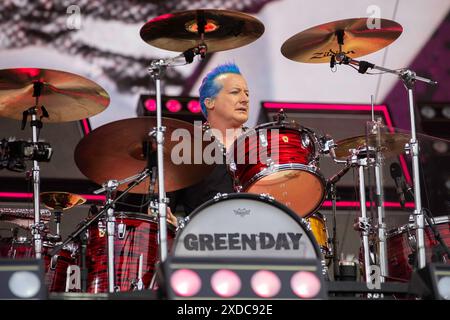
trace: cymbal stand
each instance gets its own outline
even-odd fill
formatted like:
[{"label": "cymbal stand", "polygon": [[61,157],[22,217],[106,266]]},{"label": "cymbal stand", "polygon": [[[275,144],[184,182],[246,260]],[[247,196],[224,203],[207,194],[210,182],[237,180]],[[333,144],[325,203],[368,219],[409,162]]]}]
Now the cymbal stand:
[{"label": "cymbal stand", "polygon": [[[424,231],[425,223],[424,212],[422,206],[419,167],[419,147],[417,139],[416,132],[414,109],[414,87],[415,81],[421,81],[431,85],[436,85],[437,82],[423,77],[417,76],[414,71],[407,69],[394,70],[381,67],[366,61],[360,61],[350,58],[343,52],[341,50],[331,58],[339,64],[353,65],[358,67],[358,72],[364,74],[370,68],[397,75],[402,81],[408,93],[408,97],[411,127],[411,139],[409,144],[405,146],[405,150],[412,154],[413,179],[415,198],[415,209],[413,213],[415,220],[415,226],[417,230],[417,241],[418,263],[417,267],[420,269],[425,267],[426,263],[425,242],[425,235]],[[342,37],[338,37],[338,42],[342,41],[343,45],[343,30],[342,33]]]},{"label": "cymbal stand", "polygon": [[[107,229],[108,239],[107,243],[108,261],[108,289],[110,293],[115,292],[114,257],[114,238],[115,228],[114,205],[132,189],[146,179],[149,175],[149,170],[145,169],[140,173],[131,177],[119,181],[115,180],[110,180],[105,183],[101,189],[94,191],[95,195],[107,191],[107,200],[103,209],[89,220],[85,222],[67,238],[64,242],[53,249],[49,254],[52,256],[59,252],[62,248],[79,236],[79,235],[87,230],[89,226],[106,214],[107,222]],[[119,185],[130,182],[132,180],[132,184],[128,186],[126,190],[114,199],[113,198],[113,193]]]},{"label": "cymbal stand", "polygon": [[384,282],[388,274],[386,233],[385,213],[384,206],[384,196],[383,187],[382,170],[384,159],[381,151],[380,140],[381,131],[380,128],[381,123],[378,121],[369,122],[369,133],[377,135],[375,150],[375,161],[374,166],[375,172],[376,194],[375,200],[377,209],[378,225],[377,227],[378,231],[378,244],[379,254],[380,276],[380,281]]},{"label": "cymbal stand", "polygon": [[[163,150],[166,128],[162,124],[161,90],[161,78],[167,67],[173,67],[187,64],[192,62],[195,55],[200,55],[204,57],[206,53],[206,45],[202,44],[194,48],[190,49],[175,57],[167,59],[153,60],[150,65],[149,71],[151,76],[155,81],[156,91],[156,101],[157,106],[156,110],[157,122],[157,126],[148,134],[156,139],[157,147],[158,187],[158,205],[157,203],[159,218],[159,234],[160,256],[160,261],[163,262],[166,260],[168,250],[167,237],[167,230],[166,211],[169,200],[166,196],[164,181],[164,157]],[[199,24],[199,33],[203,34],[205,33],[200,31],[201,27]]]},{"label": "cymbal stand", "polygon": [[[42,254],[42,236],[41,234],[44,228],[44,225],[41,220],[40,213],[40,168],[37,160],[33,158],[32,180],[33,178],[33,197],[34,219],[34,223],[31,227],[33,236],[35,255],[37,259],[40,259]],[[33,84],[33,97],[35,97],[35,106],[34,106],[23,112],[22,127],[22,131],[25,127],[28,115],[31,115],[30,125],[32,129],[32,140],[34,148],[38,142],[38,129],[42,129],[42,121],[37,119],[37,115],[39,108],[42,113],[42,117],[48,117],[48,113],[43,106],[39,107],[39,98],[42,92],[43,83],[39,81],[35,81]]]},{"label": "cymbal stand", "polygon": [[361,231],[362,235],[364,258],[366,283],[371,283],[370,276],[370,269],[371,262],[370,258],[369,235],[371,231],[371,223],[370,219],[367,215],[366,203],[365,186],[365,175],[364,173],[365,167],[368,167],[372,161],[368,153],[365,157],[360,154],[365,151],[367,151],[363,149],[352,149],[352,155],[350,158],[350,163],[354,166],[358,166],[359,187],[359,191],[361,212],[361,216],[359,219],[359,228]]}]

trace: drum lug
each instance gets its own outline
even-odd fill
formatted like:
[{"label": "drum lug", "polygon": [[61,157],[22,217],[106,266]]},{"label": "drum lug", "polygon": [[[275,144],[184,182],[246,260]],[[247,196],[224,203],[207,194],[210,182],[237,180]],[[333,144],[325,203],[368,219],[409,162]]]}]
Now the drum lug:
[{"label": "drum lug", "polygon": [[57,255],[55,255],[51,257],[50,264],[49,268],[52,270],[55,270],[57,265],[58,258],[59,256]]},{"label": "drum lug", "polygon": [[123,239],[125,238],[126,229],[126,225],[122,222],[120,223],[119,223],[117,228],[118,230],[118,238],[122,240]]},{"label": "drum lug", "polygon": [[228,197],[228,194],[226,193],[219,193],[221,192],[217,193],[213,198],[215,202],[216,200],[216,202],[222,199],[224,199]]},{"label": "drum lug", "polygon": [[262,147],[266,148],[268,145],[268,143],[266,135],[264,130],[262,130],[259,134],[259,139],[261,144],[261,148]]},{"label": "drum lug", "polygon": [[275,198],[269,194],[263,193],[259,195],[262,200],[266,200],[273,201],[275,200]]},{"label": "drum lug", "polygon": [[311,142],[309,135],[305,133],[303,133],[302,136],[301,143],[302,141],[302,146],[305,148],[309,147],[309,146]]}]

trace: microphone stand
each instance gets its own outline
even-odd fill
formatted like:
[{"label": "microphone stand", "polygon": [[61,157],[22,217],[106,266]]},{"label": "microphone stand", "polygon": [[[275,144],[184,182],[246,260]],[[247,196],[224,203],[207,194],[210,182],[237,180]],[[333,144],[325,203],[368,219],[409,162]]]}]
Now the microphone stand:
[{"label": "microphone stand", "polygon": [[161,78],[164,72],[167,67],[174,67],[180,65],[179,60],[184,58],[185,60],[182,65],[187,64],[192,62],[195,55],[200,55],[203,59],[206,55],[207,47],[204,43],[204,36],[206,21],[203,17],[198,17],[198,32],[201,38],[200,45],[188,50],[174,58],[155,60],[151,62],[149,70],[151,77],[155,80],[157,109],[156,107],[157,125],[148,135],[156,139],[157,145],[158,191],[158,202],[156,205],[158,209],[159,221],[158,227],[159,227],[160,262],[164,262],[166,259],[168,251],[167,236],[167,230],[166,211],[169,200],[166,196],[164,181],[164,156],[163,152],[164,140],[164,136],[166,128],[162,124],[161,89]]},{"label": "microphone stand", "polygon": [[[421,81],[435,86],[437,82],[423,77],[417,76],[416,73],[408,69],[393,70],[378,66],[375,65],[366,61],[360,61],[350,58],[343,52],[340,49],[337,54],[333,56],[336,63],[350,65],[358,66],[358,72],[364,74],[370,68],[397,75],[403,82],[408,92],[409,109],[411,125],[411,139],[409,144],[405,146],[405,150],[411,153],[412,157],[413,176],[415,199],[415,209],[413,213],[416,229],[417,227],[417,238],[418,266],[419,269],[424,268],[426,264],[425,243],[425,238],[424,229],[425,223],[424,214],[422,206],[419,167],[419,147],[416,134],[416,130],[414,108],[414,92],[413,92],[415,81]],[[343,39],[344,31],[342,31],[342,45],[343,43]]]}]

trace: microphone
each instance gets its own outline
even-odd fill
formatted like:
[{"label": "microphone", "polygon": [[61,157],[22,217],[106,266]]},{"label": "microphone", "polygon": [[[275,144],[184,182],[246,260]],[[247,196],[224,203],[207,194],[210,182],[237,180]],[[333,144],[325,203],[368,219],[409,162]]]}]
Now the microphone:
[{"label": "microphone", "polygon": [[402,208],[403,210],[405,207],[405,202],[406,202],[403,185],[404,187],[404,185],[402,173],[400,166],[398,163],[392,163],[390,167],[390,173],[392,178],[395,182],[397,195],[399,196],[399,201]]}]

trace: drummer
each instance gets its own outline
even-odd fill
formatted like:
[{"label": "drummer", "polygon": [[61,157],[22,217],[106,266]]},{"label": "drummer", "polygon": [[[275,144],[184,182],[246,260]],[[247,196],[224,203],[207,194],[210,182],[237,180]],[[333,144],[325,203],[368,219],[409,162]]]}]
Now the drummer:
[{"label": "drummer", "polygon": [[[232,145],[236,138],[248,129],[242,125],[248,120],[249,110],[249,91],[247,83],[236,64],[232,63],[219,65],[208,73],[202,81],[199,91],[200,101],[203,114],[207,120],[203,128],[211,129],[217,141],[221,146],[225,156],[226,150]],[[218,193],[230,193],[234,192],[232,178],[227,170],[225,159],[222,163],[216,165],[211,173],[198,183],[194,185],[176,192],[170,199],[170,207],[173,209],[168,208],[167,221],[173,225],[177,225],[177,219],[172,212],[179,203],[183,206],[185,215],[189,215],[193,210],[202,204],[211,199]]]}]

